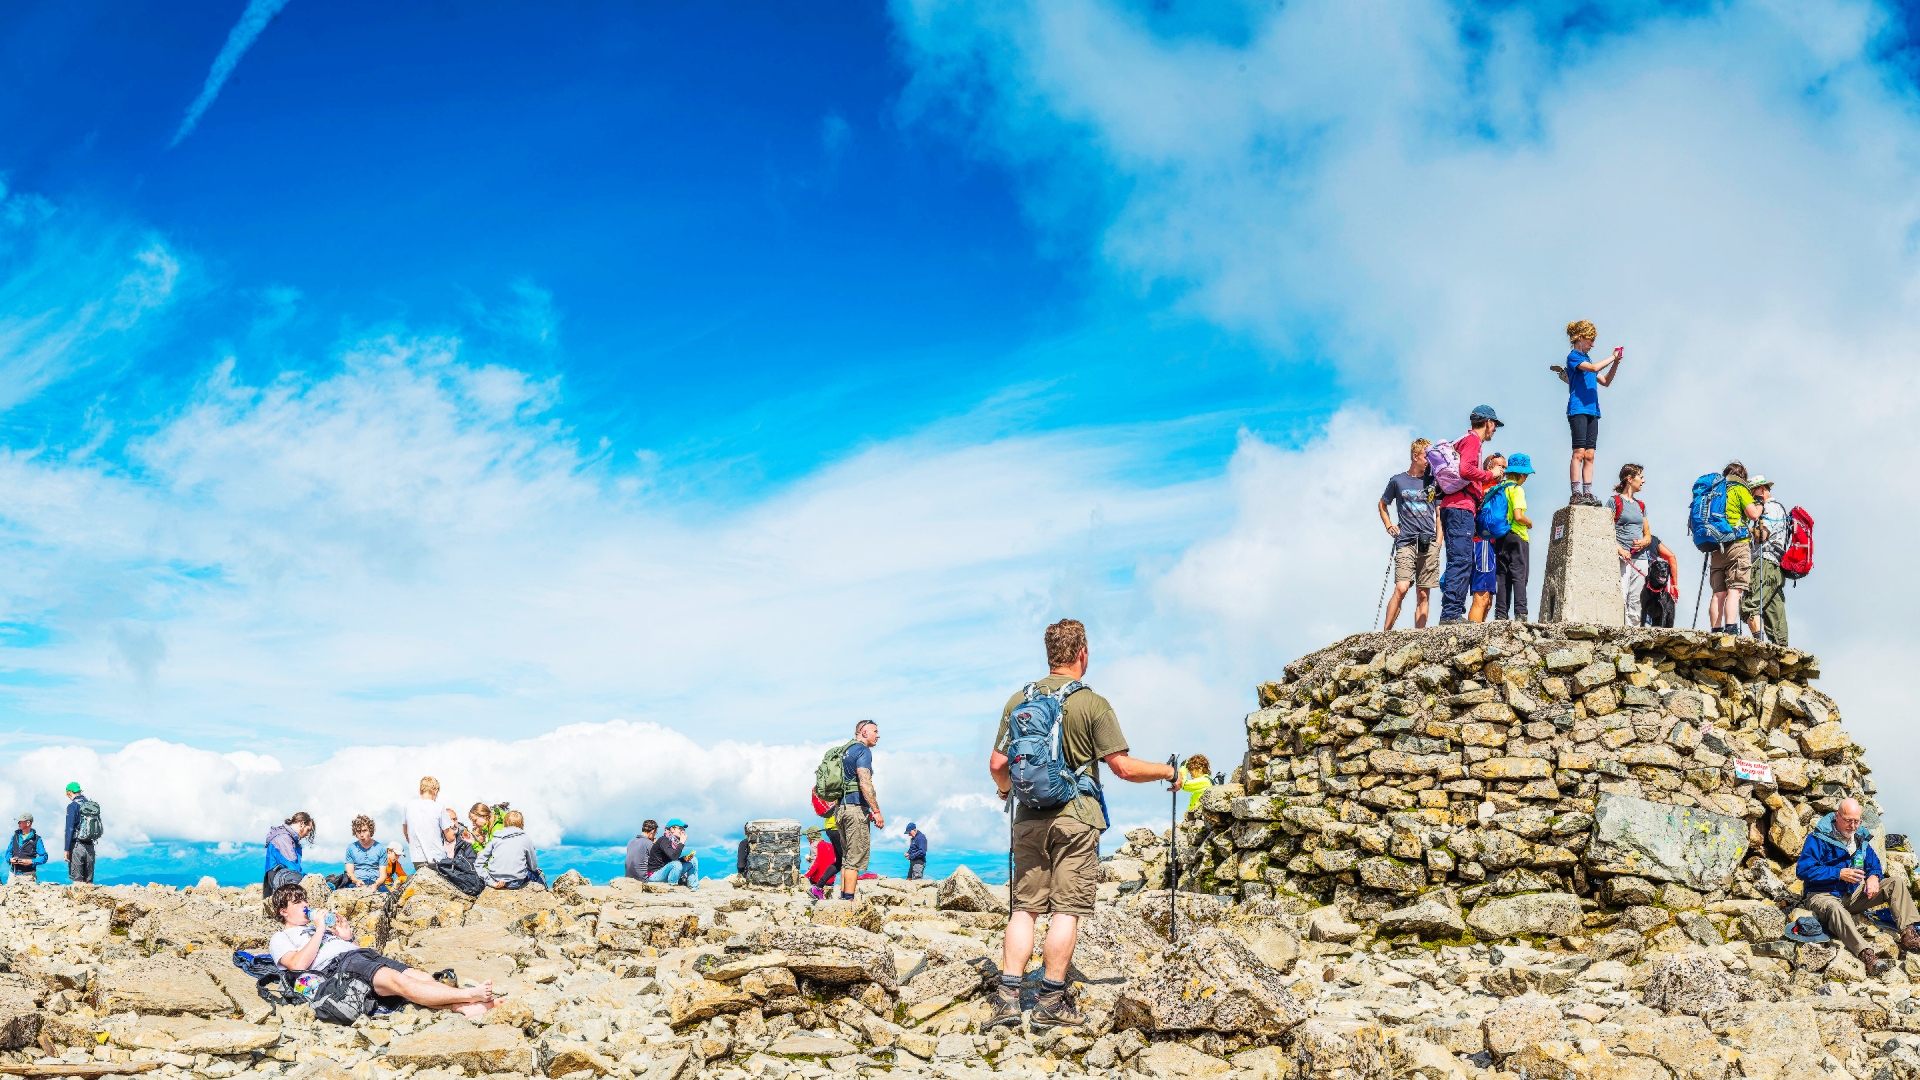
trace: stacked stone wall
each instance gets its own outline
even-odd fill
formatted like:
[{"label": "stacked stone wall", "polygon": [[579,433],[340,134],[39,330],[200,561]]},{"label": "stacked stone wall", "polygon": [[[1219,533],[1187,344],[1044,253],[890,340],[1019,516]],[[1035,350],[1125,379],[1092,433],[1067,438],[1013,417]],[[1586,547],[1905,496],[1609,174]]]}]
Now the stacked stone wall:
[{"label": "stacked stone wall", "polygon": [[[1248,750],[1234,781],[1210,790],[1179,835],[1183,888],[1306,907],[1327,902],[1369,927],[1439,885],[1456,912],[1515,894],[1558,892],[1602,900],[1669,883],[1716,898],[1781,898],[1806,832],[1845,796],[1859,798],[1877,822],[1874,787],[1860,749],[1846,734],[1837,704],[1811,685],[1820,672],[1815,656],[1746,639],[1688,631],[1491,623],[1358,635],[1289,664],[1282,679],[1258,687],[1261,708],[1246,718]],[[1582,929],[1577,910],[1547,924],[1571,935]],[[1433,920],[1428,934],[1445,934],[1455,919]]]}]

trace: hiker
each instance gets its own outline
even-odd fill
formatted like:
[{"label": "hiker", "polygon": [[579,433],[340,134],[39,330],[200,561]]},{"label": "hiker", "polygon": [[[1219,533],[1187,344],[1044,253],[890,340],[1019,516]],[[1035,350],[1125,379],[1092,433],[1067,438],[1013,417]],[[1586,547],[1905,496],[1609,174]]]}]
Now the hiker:
[{"label": "hiker", "polygon": [[[1497,586],[1497,565],[1494,539],[1481,533],[1476,504],[1470,584],[1471,604],[1467,621],[1484,623],[1491,612]],[[1480,501],[1504,482],[1506,459],[1503,454],[1493,453],[1484,458],[1483,469],[1490,478]]]},{"label": "hiker", "polygon": [[1443,495],[1440,502],[1439,528],[1445,548],[1445,569],[1441,581],[1442,592],[1441,623],[1457,622],[1465,618],[1473,561],[1474,517],[1486,487],[1496,479],[1480,466],[1482,444],[1491,439],[1503,424],[1490,406],[1480,405],[1470,413],[1470,432],[1453,442],[1452,447],[1458,458],[1458,471],[1462,485],[1458,490]]},{"label": "hiker", "polygon": [[329,884],[335,889],[375,885],[381,879],[381,865],[387,852],[379,848],[374,841],[376,826],[373,818],[360,814],[352,822],[353,840],[347,845],[343,873],[330,880]]},{"label": "hiker", "polygon": [[63,860],[67,861],[70,883],[92,883],[96,858],[95,841],[102,833],[100,806],[87,798],[78,782],[70,782],[65,789],[68,800],[65,823],[63,850]]},{"label": "hiker", "polygon": [[1589,357],[1598,333],[1593,323],[1585,319],[1567,324],[1566,331],[1571,347],[1562,376],[1570,386],[1567,413],[1572,445],[1569,473],[1571,494],[1568,505],[1601,506],[1591,492],[1600,416],[1597,388],[1611,385],[1623,359],[1624,349],[1616,346],[1609,361],[1594,361]]},{"label": "hiker", "polygon": [[477,867],[490,889],[521,889],[532,883],[545,884],[545,876],[538,863],[534,845],[524,829],[524,815],[519,811],[509,810],[504,813],[500,827],[495,831],[477,861]]},{"label": "hiker", "polygon": [[382,893],[400,890],[405,887],[410,875],[403,865],[400,850],[393,847],[387,847],[381,872],[374,882],[375,892]]},{"label": "hiker", "polygon": [[477,865],[478,851],[473,845],[469,831],[457,821],[450,810],[443,822],[442,838],[447,857],[431,865],[432,869],[462,893],[471,897],[480,895],[486,889],[486,882]]},{"label": "hiker", "polygon": [[1507,503],[1506,517],[1509,525],[1508,532],[1495,543],[1496,569],[1496,593],[1493,617],[1499,620],[1513,619],[1525,623],[1527,619],[1527,590],[1530,574],[1530,529],[1533,523],[1528,515],[1523,486],[1533,471],[1528,453],[1515,453],[1507,460],[1502,483]]},{"label": "hiker", "polygon": [[626,877],[644,882],[647,877],[647,861],[653,845],[658,827],[656,821],[648,819],[643,822],[640,833],[630,841],[626,848],[624,871]]},{"label": "hiker", "polygon": [[416,872],[450,857],[451,852],[444,839],[444,823],[449,813],[438,801],[440,782],[432,776],[423,776],[418,785],[419,797],[408,802],[403,809],[402,831]]},{"label": "hiker", "polygon": [[650,853],[648,882],[680,884],[693,888],[699,880],[697,853],[686,848],[685,840],[688,826],[684,821],[676,818],[669,820],[662,834],[656,841]]},{"label": "hiker", "polygon": [[313,819],[307,812],[301,811],[269,829],[266,835],[262,893],[270,898],[274,889],[287,882],[298,883],[304,878],[305,872],[302,863],[303,841],[311,837],[315,830]]},{"label": "hiker", "polygon": [[815,900],[825,898],[824,888],[838,876],[838,858],[836,848],[825,839],[821,828],[816,826],[808,828],[807,837],[813,849],[811,864],[804,875],[811,884],[810,893]]},{"label": "hiker", "polygon": [[919,880],[924,878],[927,855],[927,841],[925,835],[918,830],[917,824],[909,822],[904,831],[909,840],[906,856],[908,864],[907,880]]},{"label": "hiker", "polygon": [[1771,498],[1772,482],[1761,476],[1751,478],[1748,486],[1756,505],[1760,507],[1752,543],[1752,557],[1759,579],[1742,600],[1740,610],[1753,637],[1760,638],[1764,624],[1765,640],[1782,647],[1789,645],[1785,598],[1786,578],[1780,565],[1792,533],[1788,510],[1779,502]]},{"label": "hiker", "polygon": [[[1002,801],[1014,797],[1015,778],[1008,754],[1014,743],[1013,719],[1017,710],[1028,719],[1043,711],[1048,697],[1065,692],[1058,711],[1059,769],[1072,775],[1076,795],[1064,803],[1040,810],[1016,798],[1011,839],[1013,874],[1001,972],[984,1030],[1021,1023],[1020,988],[1032,953],[1036,917],[1050,915],[1043,951],[1043,978],[1030,1022],[1033,1029],[1084,1025],[1086,1018],[1069,996],[1066,982],[1081,919],[1092,916],[1100,877],[1099,835],[1109,826],[1098,768],[1103,760],[1116,778],[1133,783],[1177,780],[1175,767],[1134,758],[1110,703],[1082,683],[1090,657],[1084,624],[1066,618],[1047,627],[1043,639],[1050,674],[1016,693],[1007,702],[989,760],[990,774]],[[1023,786],[1032,776],[1022,771]]]},{"label": "hiker", "polygon": [[878,724],[869,719],[856,723],[854,742],[849,745],[842,759],[844,793],[837,809],[838,841],[836,845],[841,864],[839,898],[850,901],[854,899],[860,875],[866,871],[870,857],[870,829],[884,827],[884,817],[874,792],[872,747],[879,741]]},{"label": "hiker", "polygon": [[1900,932],[1899,947],[1906,952],[1920,951],[1920,915],[1910,895],[1904,872],[1883,875],[1881,862],[1871,843],[1872,833],[1862,828],[1862,807],[1855,799],[1845,797],[1834,812],[1823,816],[1804,842],[1795,873],[1804,884],[1805,902],[1824,930],[1860,959],[1870,976],[1876,978],[1892,965],[1892,959],[1877,956],[1869,947],[1870,941],[1860,933],[1853,918],[1883,904],[1887,905]]},{"label": "hiker", "polygon": [[269,941],[269,953],[274,962],[292,972],[316,972],[331,977],[350,975],[369,983],[377,995],[400,997],[424,1008],[457,1011],[470,1018],[483,1016],[496,1005],[490,980],[466,989],[441,983],[425,972],[356,944],[349,921],[323,912],[322,916],[333,920],[323,931],[316,925],[304,888],[295,883],[281,886],[270,895],[269,903],[283,927]]},{"label": "hiker", "polygon": [[1611,502],[1613,514],[1626,626],[1641,625],[1641,593],[1645,586],[1651,554],[1650,547],[1652,536],[1644,502],[1637,497],[1645,482],[1644,470],[1641,465],[1631,463],[1622,465]]},{"label": "hiker", "polygon": [[[1439,493],[1430,480],[1426,452],[1431,444],[1428,439],[1417,439],[1411,444],[1409,469],[1390,478],[1377,507],[1383,527],[1393,539],[1394,592],[1386,607],[1383,629],[1393,630],[1403,600],[1410,588],[1416,590],[1415,629],[1426,627],[1429,618],[1429,592],[1440,583],[1442,551],[1436,529],[1434,510]],[[1393,504],[1396,523],[1388,515],[1389,502]]]},{"label": "hiker", "polygon": [[1727,528],[1740,538],[1717,545],[1710,555],[1710,586],[1713,595],[1709,603],[1710,632],[1737,635],[1742,594],[1750,585],[1752,565],[1752,548],[1746,540],[1747,521],[1758,520],[1760,512],[1746,483],[1747,471],[1742,463],[1734,460],[1721,472],[1728,482],[1725,502]]},{"label": "hiker", "polygon": [[1674,617],[1678,599],[1678,562],[1676,554],[1654,535],[1649,540],[1650,557],[1647,563],[1647,575],[1639,593],[1640,625],[1670,628],[1674,625]]},{"label": "hiker", "polygon": [[1177,771],[1176,781],[1178,789],[1190,793],[1185,813],[1190,816],[1195,813],[1202,797],[1213,784],[1210,762],[1204,754],[1194,754]]},{"label": "hiker", "polygon": [[737,847],[736,868],[737,875],[744,879],[750,871],[751,843],[744,835]]},{"label": "hiker", "polygon": [[17,828],[10,841],[7,856],[10,871],[9,884],[37,882],[37,869],[47,861],[48,855],[40,836],[33,829],[33,814],[24,812],[17,816]]}]

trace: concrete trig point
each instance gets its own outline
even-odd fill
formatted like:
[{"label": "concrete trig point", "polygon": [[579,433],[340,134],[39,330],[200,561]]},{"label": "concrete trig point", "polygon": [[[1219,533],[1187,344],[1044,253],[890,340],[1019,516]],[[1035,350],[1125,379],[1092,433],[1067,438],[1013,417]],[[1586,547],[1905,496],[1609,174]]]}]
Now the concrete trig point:
[{"label": "concrete trig point", "polygon": [[1609,507],[1565,506],[1553,515],[1539,618],[1542,623],[1585,623],[1615,626],[1624,625],[1624,605],[1620,581],[1620,564],[1612,514]]}]

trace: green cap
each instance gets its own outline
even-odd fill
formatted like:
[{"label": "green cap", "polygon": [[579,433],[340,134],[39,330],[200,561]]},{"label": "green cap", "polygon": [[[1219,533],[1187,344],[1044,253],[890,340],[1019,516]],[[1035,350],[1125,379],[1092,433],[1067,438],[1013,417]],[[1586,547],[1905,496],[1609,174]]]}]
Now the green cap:
[{"label": "green cap", "polygon": [[76,794],[82,791],[81,785],[77,782],[70,782],[66,787],[66,792]]}]

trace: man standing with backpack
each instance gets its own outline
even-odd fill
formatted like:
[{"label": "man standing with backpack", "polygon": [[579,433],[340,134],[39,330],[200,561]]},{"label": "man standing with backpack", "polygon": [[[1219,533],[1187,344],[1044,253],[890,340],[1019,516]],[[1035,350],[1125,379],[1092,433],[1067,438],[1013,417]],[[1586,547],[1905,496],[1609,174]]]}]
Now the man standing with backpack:
[{"label": "man standing with backpack", "polygon": [[94,841],[102,835],[101,811],[99,805],[85,796],[79,783],[71,782],[65,788],[69,800],[66,811],[63,859],[68,863],[69,877],[72,883],[92,883],[96,861]]},{"label": "man standing with backpack", "polygon": [[1480,467],[1482,444],[1493,437],[1499,427],[1504,426],[1491,406],[1481,404],[1470,413],[1470,431],[1447,447],[1447,456],[1456,459],[1457,476],[1449,478],[1436,472],[1435,481],[1445,493],[1440,504],[1440,527],[1445,546],[1446,565],[1442,583],[1441,623],[1460,622],[1467,614],[1468,597],[1473,571],[1473,542],[1475,535],[1475,516],[1482,496],[1495,477]]},{"label": "man standing with backpack", "polygon": [[[1049,926],[1043,949],[1043,979],[1030,1024],[1035,1028],[1082,1025],[1087,1020],[1068,996],[1066,982],[1081,919],[1092,916],[1099,882],[1099,836],[1109,825],[1099,779],[1099,763],[1104,761],[1118,779],[1136,783],[1176,780],[1174,767],[1134,759],[1110,703],[1080,683],[1090,662],[1085,626],[1066,618],[1046,628],[1044,640],[1050,674],[1015,693],[1005,707],[988,767],[1001,799],[1012,799],[1010,914],[1005,933],[1002,970],[984,1030],[1021,1022],[1020,990],[1032,950],[1037,916],[1049,915]],[[1057,802],[1041,798],[1042,787],[1057,794],[1062,786],[1072,795]],[[1060,759],[1044,758],[1056,725]],[[1028,719],[1041,718],[1046,731],[1028,730]],[[1013,721],[1017,711],[1022,714],[1021,734],[1016,735]]]},{"label": "man standing with backpack", "polygon": [[1760,637],[1763,625],[1767,642],[1782,646],[1788,645],[1788,630],[1784,596],[1786,579],[1781,566],[1791,532],[1789,515],[1782,503],[1771,499],[1771,482],[1762,476],[1755,476],[1748,485],[1759,512],[1756,520],[1759,526],[1754,533],[1752,558],[1760,579],[1743,600],[1740,609],[1754,638]]},{"label": "man standing with backpack", "polygon": [[1747,522],[1758,519],[1760,512],[1747,485],[1747,471],[1742,463],[1735,461],[1728,464],[1721,475],[1725,483],[1725,528],[1734,538],[1721,543],[1711,552],[1710,567],[1712,598],[1709,604],[1710,630],[1715,633],[1737,634],[1742,595],[1750,584],[1753,561]]},{"label": "man standing with backpack", "polygon": [[850,901],[855,898],[859,878],[869,865],[871,828],[884,828],[884,818],[874,790],[872,748],[879,739],[877,722],[862,719],[856,726],[854,741],[847,746],[841,760],[843,792],[836,815],[840,840],[838,845],[841,865],[839,899]]}]

